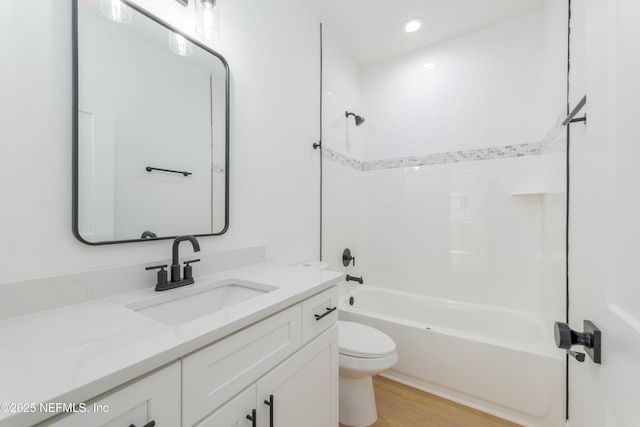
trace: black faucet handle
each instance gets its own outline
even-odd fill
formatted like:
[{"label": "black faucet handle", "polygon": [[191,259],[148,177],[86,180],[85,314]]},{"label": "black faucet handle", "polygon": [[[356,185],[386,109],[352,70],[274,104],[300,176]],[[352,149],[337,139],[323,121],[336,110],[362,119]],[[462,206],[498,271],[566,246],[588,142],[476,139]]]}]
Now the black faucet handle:
[{"label": "black faucet handle", "polygon": [[168,266],[166,264],[164,265],[150,266],[145,268],[145,270],[148,270],[159,269],[158,273],[157,274],[157,281],[156,286],[159,286],[166,285],[168,281],[167,276],[167,271],[164,269]]},{"label": "black faucet handle", "polygon": [[201,260],[199,259],[193,259],[195,260],[184,261],[183,278],[184,279],[192,279],[193,277],[193,270],[191,265],[189,264],[193,263],[198,262]]}]

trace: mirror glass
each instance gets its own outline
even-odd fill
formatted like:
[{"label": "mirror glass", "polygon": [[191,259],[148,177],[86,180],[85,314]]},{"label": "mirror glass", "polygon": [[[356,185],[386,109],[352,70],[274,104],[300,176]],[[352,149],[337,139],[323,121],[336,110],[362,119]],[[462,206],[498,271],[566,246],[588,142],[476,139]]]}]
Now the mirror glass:
[{"label": "mirror glass", "polygon": [[74,5],[74,184],[73,223],[75,236],[86,244],[120,243],[188,234],[200,236],[222,234],[228,227],[228,177],[229,69],[223,57],[132,4],[111,0],[75,0]]}]

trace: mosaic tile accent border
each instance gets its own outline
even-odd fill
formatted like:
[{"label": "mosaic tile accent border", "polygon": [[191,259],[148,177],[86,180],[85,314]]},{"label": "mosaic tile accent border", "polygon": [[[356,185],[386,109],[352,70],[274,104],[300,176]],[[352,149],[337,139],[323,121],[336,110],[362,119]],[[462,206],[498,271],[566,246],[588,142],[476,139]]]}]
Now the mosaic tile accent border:
[{"label": "mosaic tile accent border", "polygon": [[432,154],[361,162],[357,160],[327,148],[322,148],[322,155],[324,159],[361,171],[434,165],[516,157],[566,152],[566,137],[562,123],[564,115],[557,118],[554,124],[542,141],[538,142],[509,145]]},{"label": "mosaic tile accent border", "polygon": [[353,158],[344,155],[328,148],[322,147],[322,155],[323,159],[328,160],[346,167],[350,167],[356,170],[363,170],[362,167],[363,162],[361,162]]},{"label": "mosaic tile accent border", "polygon": [[536,143],[529,143],[460,151],[432,154],[420,156],[415,156],[369,161],[362,162],[339,153],[327,148],[323,148],[323,158],[354,169],[361,171],[435,165],[454,163],[515,157],[521,157],[533,155],[538,155],[543,153],[543,146],[541,142]]},{"label": "mosaic tile accent border", "polygon": [[510,145],[499,147],[494,147],[433,154],[422,156],[413,156],[400,158],[380,160],[364,162],[361,170],[365,171],[370,170],[435,165],[504,158],[517,157],[542,154],[542,143],[535,143],[529,144]]},{"label": "mosaic tile accent border", "polygon": [[361,171],[434,165],[516,157],[521,157],[561,152],[566,151],[566,145],[559,133],[551,135],[542,142],[529,143],[474,149],[407,157],[368,161],[362,162],[327,148],[322,148],[324,159]]}]

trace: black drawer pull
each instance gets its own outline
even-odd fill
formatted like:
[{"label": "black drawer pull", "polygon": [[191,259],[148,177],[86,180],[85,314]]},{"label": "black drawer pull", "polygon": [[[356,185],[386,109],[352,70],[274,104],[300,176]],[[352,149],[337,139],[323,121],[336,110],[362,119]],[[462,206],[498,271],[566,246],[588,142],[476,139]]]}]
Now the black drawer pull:
[{"label": "black drawer pull", "polygon": [[[151,420],[153,421],[151,421],[142,427],[155,427],[156,425],[155,421]],[[137,427],[133,424],[132,424],[128,427]]]},{"label": "black drawer pull", "polygon": [[256,427],[257,426],[257,422],[256,409],[253,409],[251,415],[247,415],[246,418],[251,421],[252,421],[252,427]]},{"label": "black drawer pull", "polygon": [[326,309],[326,312],[321,315],[315,314],[317,315],[314,315],[316,320],[318,321],[326,316],[330,314],[334,311],[337,310],[337,307],[329,308],[328,306]]}]

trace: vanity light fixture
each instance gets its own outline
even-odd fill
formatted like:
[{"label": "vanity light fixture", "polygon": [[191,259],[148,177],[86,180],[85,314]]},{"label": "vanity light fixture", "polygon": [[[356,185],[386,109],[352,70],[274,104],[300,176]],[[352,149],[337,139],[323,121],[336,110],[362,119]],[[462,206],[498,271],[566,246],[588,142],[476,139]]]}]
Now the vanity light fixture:
[{"label": "vanity light fixture", "polygon": [[191,56],[193,53],[193,46],[183,35],[176,33],[172,31],[169,31],[169,44],[171,51],[181,56]]},{"label": "vanity light fixture", "polygon": [[415,32],[420,29],[424,21],[422,18],[419,18],[415,17],[417,18],[412,18],[406,21],[402,24],[402,27],[406,33],[411,33]]},{"label": "vanity light fixture", "polygon": [[203,39],[209,41],[218,39],[220,36],[220,13],[219,11],[220,7],[217,0],[196,0],[195,6],[197,21],[197,25],[195,29],[197,35]]},{"label": "vanity light fixture", "polygon": [[132,14],[130,9],[120,0],[101,0],[100,5],[100,9],[101,13],[110,19],[116,22],[121,23],[128,23],[132,21]]}]

